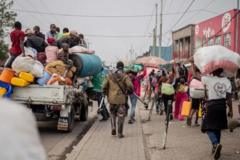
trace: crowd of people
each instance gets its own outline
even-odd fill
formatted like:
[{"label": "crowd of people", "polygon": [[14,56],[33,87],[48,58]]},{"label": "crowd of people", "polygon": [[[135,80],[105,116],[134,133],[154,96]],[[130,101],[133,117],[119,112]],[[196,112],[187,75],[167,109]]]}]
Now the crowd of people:
[{"label": "crowd of people", "polygon": [[[14,25],[14,29],[13,30],[10,34],[11,46],[9,50],[10,57],[5,65],[5,67],[10,68],[14,60],[20,55],[25,55],[25,49],[23,48],[31,48],[37,56],[37,60],[38,60],[43,63],[48,63],[53,59],[55,59],[54,55],[57,56],[60,49],[64,49],[65,47],[65,51],[72,47],[77,46],[81,46],[87,49],[87,45],[83,34],[78,34],[78,32],[73,30],[71,31],[67,28],[63,28],[62,32],[59,30],[61,29],[54,24],[50,24],[50,31],[45,34],[42,33],[39,26],[35,26],[32,28],[28,28],[24,31],[22,31],[22,25],[20,22],[16,21]],[[64,59],[69,55],[66,53],[62,53],[58,56]]]},{"label": "crowd of people", "polygon": [[[222,68],[217,69],[208,75],[203,75],[200,71],[194,64],[193,60],[189,60],[191,63],[188,68],[183,64],[179,63],[173,65],[171,72],[163,67],[156,70],[152,70],[147,76],[145,68],[139,73],[130,70],[124,73],[123,69],[124,67],[123,62],[118,62],[117,66],[117,70],[107,76],[105,83],[103,85],[103,93],[107,95],[110,106],[112,130],[112,135],[116,135],[116,126],[118,126],[117,132],[120,139],[123,137],[123,130],[124,118],[128,111],[128,97],[130,98],[131,106],[129,117],[129,124],[134,123],[135,110],[137,105],[137,99],[139,98],[141,91],[141,82],[145,79],[147,85],[144,97],[145,96],[150,100],[156,101],[156,112],[162,115],[164,111],[167,118],[168,115],[170,120],[177,120],[182,121],[186,120],[186,125],[198,127],[201,123],[201,131],[207,134],[212,145],[212,153],[215,159],[220,158],[222,146],[221,143],[221,130],[228,128],[228,117],[233,117],[232,100],[232,92],[233,94],[232,84],[228,77],[226,77]],[[186,118],[181,113],[185,101],[191,102],[191,106],[189,114]],[[239,88],[239,72],[236,78],[237,88]],[[195,85],[198,84],[202,86],[197,93],[198,86]],[[118,117],[118,125],[116,125],[116,117]],[[192,120],[195,116],[194,125],[192,124]],[[202,117],[202,122],[199,122],[199,117]]]},{"label": "crowd of people", "polygon": [[[220,157],[222,147],[221,142],[221,130],[228,128],[227,116],[233,117],[232,100],[233,87],[231,81],[225,76],[222,68],[217,69],[208,75],[202,75],[198,68],[194,65],[194,61],[190,59],[191,65],[189,69],[182,63],[173,64],[172,70],[168,70],[163,67],[153,70],[147,75],[147,71],[144,66],[140,72],[132,70],[124,71],[124,65],[121,61],[116,64],[116,69],[109,74],[105,73],[104,67],[100,73],[92,77],[93,86],[88,93],[94,95],[92,99],[97,101],[100,108],[99,112],[102,116],[104,121],[111,117],[112,135],[116,135],[120,138],[124,138],[123,130],[125,118],[130,107],[129,119],[128,123],[131,124],[135,122],[135,112],[137,105],[137,101],[141,95],[141,84],[144,79],[147,85],[144,97],[147,97],[150,101],[154,96],[153,100],[156,101],[156,112],[162,115],[164,111],[167,118],[168,115],[170,120],[176,120],[183,121],[185,118],[181,113],[185,101],[191,101],[191,109],[190,113],[186,119],[187,126],[192,126],[192,120],[195,114],[194,126],[200,126],[199,120],[199,110],[203,112],[201,127],[202,132],[206,132],[212,144],[212,154],[216,160]],[[65,27],[61,33],[59,28],[54,24],[50,24],[50,30],[46,35],[41,32],[39,26],[35,26],[31,29],[27,29],[23,33],[21,22],[15,22],[14,29],[10,35],[12,45],[9,51],[11,56],[4,66],[10,68],[14,60],[20,55],[25,55],[25,47],[33,49],[36,54],[39,61],[43,63],[49,63],[56,58],[67,64],[70,62],[68,60],[69,48],[78,45],[88,48],[87,47],[83,34],[79,34],[75,31],[70,31]],[[236,77],[236,89],[240,90],[240,69]],[[110,115],[107,109],[104,98],[106,94],[109,103]],[[131,106],[128,105],[128,98],[130,98]],[[198,89],[194,83],[200,84]],[[239,105],[239,114],[240,112],[240,103]],[[148,109],[146,104],[146,109]],[[227,110],[227,105],[229,109]]]}]

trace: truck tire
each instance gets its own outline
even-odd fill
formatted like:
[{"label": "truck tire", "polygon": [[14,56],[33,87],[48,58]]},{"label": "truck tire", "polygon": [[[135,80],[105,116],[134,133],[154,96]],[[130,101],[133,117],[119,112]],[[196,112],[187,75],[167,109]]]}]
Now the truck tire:
[{"label": "truck tire", "polygon": [[68,114],[68,127],[67,131],[70,132],[72,131],[74,127],[75,117],[75,111],[73,106],[72,105],[71,110]]},{"label": "truck tire", "polygon": [[86,121],[88,118],[88,105],[84,104],[83,105],[81,108],[80,119],[80,121]]},{"label": "truck tire", "polygon": [[76,103],[75,105],[74,103],[75,113],[75,120],[80,121],[81,111],[82,106],[81,105],[80,103]]}]

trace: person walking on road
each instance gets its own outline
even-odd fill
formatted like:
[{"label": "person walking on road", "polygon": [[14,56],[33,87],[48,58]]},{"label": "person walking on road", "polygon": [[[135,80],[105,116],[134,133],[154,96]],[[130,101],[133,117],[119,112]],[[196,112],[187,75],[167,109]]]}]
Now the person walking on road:
[{"label": "person walking on road", "polygon": [[[235,86],[236,85],[237,94],[238,102],[238,111],[240,117],[240,115],[240,69],[238,69],[236,76],[235,84],[236,82]],[[240,118],[239,116],[239,120]]]},{"label": "person walking on road", "polygon": [[[172,84],[174,80],[175,70],[173,69],[172,73],[168,75],[167,74],[166,72],[163,72],[162,76],[159,80],[158,83],[159,91],[158,89],[159,95],[163,96],[162,97],[163,104],[164,106],[164,110],[166,115],[166,119],[167,121],[167,116],[169,116],[169,120],[173,120],[172,110],[172,106],[173,104],[175,91],[173,86]],[[171,102],[171,104],[167,104],[170,102]]]},{"label": "person walking on road", "polygon": [[144,68],[143,73],[137,75],[137,72],[131,71],[131,69],[128,73],[128,74],[132,81],[134,88],[134,93],[130,95],[131,107],[130,115],[130,119],[129,119],[128,123],[131,124],[134,122],[135,122],[135,111],[137,103],[137,96],[140,96],[141,90],[141,80],[145,77],[146,73],[146,68],[145,70]]},{"label": "person walking on road", "polygon": [[133,85],[130,78],[126,75],[123,72],[124,65],[123,62],[119,61],[116,66],[117,70],[113,73],[109,75],[104,83],[103,88],[104,93],[107,95],[108,101],[110,105],[111,118],[112,134],[112,135],[116,135],[116,119],[118,120],[117,125],[117,129],[119,139],[124,137],[123,133],[123,129],[124,121],[126,114],[126,103],[127,103],[126,99],[127,95],[129,92],[133,92]]},{"label": "person walking on road", "polygon": [[227,129],[228,126],[227,121],[227,115],[226,110],[228,105],[229,107],[229,116],[231,117],[233,116],[231,94],[232,88],[230,80],[227,78],[222,76],[223,74],[223,69],[220,68],[212,72],[212,76],[204,76],[202,77],[202,81],[205,86],[205,91],[207,96],[208,96],[206,104],[206,114],[203,118],[202,129],[203,132],[206,132],[213,146],[212,151],[212,152],[214,159],[219,159],[221,154],[222,145],[221,144],[221,130],[223,129]]},{"label": "person walking on road", "polygon": [[[196,89],[198,89],[198,91],[202,91],[203,94],[204,91],[203,90],[199,90],[200,89],[196,88],[196,85],[194,85],[194,81],[200,83],[198,84],[202,84],[201,81],[201,74],[199,70],[195,67],[193,63],[192,64],[192,72],[193,76],[192,77],[190,81],[189,79],[190,94],[192,105],[189,117],[187,119],[187,125],[190,126],[191,126],[192,122],[193,115],[195,114],[196,116],[195,121],[195,125],[193,126],[199,126],[198,121],[199,113],[198,115],[200,106],[202,106],[203,99],[204,97],[197,97],[197,98],[193,96],[194,95],[190,93],[192,93],[192,89]],[[202,95],[204,96],[204,94]]]},{"label": "person walking on road", "polygon": [[176,97],[174,114],[174,118],[179,120],[182,121],[185,119],[181,116],[181,111],[182,105],[184,101],[188,100],[187,89],[186,83],[184,78],[182,77],[180,78],[178,79],[180,80],[176,80],[175,88],[176,90]]},{"label": "person walking on road", "polygon": [[[98,73],[94,75],[93,74],[92,81],[93,87],[91,91],[94,95],[95,99],[97,100],[98,106],[98,107],[102,107],[101,108],[99,111],[98,109],[98,113],[101,114],[102,118],[100,121],[104,121],[108,120],[109,116],[109,113],[106,106],[104,99],[103,90],[102,92],[103,83],[107,75],[106,70],[104,70],[104,66],[101,71]],[[101,105],[102,97],[103,99],[102,106],[99,105]]]}]

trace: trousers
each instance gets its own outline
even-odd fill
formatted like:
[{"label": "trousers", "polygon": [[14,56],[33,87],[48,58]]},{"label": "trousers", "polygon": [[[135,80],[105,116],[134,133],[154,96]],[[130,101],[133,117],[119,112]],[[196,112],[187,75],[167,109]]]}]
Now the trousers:
[{"label": "trousers", "polygon": [[213,130],[211,131],[207,131],[207,136],[208,134],[209,139],[213,145],[219,144],[221,139],[221,130]]},{"label": "trousers", "polygon": [[[102,103],[100,114],[102,115],[103,119],[105,119],[109,118],[109,113],[106,106],[104,99],[103,101],[103,105]],[[103,94],[100,92],[96,92],[97,98],[97,102],[99,107],[101,102],[101,101],[103,97]]]},{"label": "trousers", "polygon": [[4,67],[9,68],[11,68],[12,64],[14,61],[18,56],[14,55],[10,55],[9,59],[7,61],[4,66]]},{"label": "trousers", "polygon": [[[123,130],[124,122],[126,114],[126,108],[124,104],[119,105],[111,104],[110,105],[111,121],[111,125],[112,129],[117,129],[117,131],[119,135],[123,135]],[[117,126],[116,124],[117,122]]]},{"label": "trousers", "polygon": [[136,95],[132,94],[130,96],[131,105],[130,118],[130,119],[134,119],[135,115],[135,112],[137,103],[137,99]]}]

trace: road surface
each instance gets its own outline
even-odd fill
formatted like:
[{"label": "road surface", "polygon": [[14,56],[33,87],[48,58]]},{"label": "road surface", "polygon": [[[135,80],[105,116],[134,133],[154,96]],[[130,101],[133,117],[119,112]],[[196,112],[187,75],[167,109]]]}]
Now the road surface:
[{"label": "road surface", "polygon": [[93,123],[97,118],[96,109],[94,106],[92,111],[90,106],[89,109],[89,114],[88,121],[83,122],[75,121],[75,126],[72,132],[70,133],[61,132],[56,130],[55,128],[56,124],[53,122],[49,123],[45,122],[39,122],[38,124],[40,133],[40,137],[42,141],[42,143],[46,151],[49,160],[58,160],[65,159],[65,155],[72,150],[72,146],[79,142],[79,141]]}]

